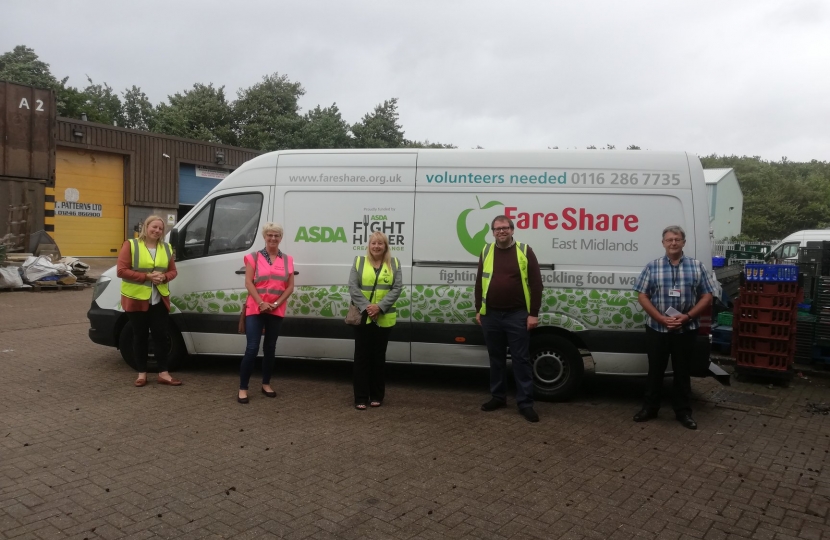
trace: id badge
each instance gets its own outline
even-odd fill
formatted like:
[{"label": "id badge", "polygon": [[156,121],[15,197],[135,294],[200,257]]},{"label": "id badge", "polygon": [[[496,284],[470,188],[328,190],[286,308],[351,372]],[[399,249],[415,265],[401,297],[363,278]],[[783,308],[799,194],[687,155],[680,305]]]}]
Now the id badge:
[{"label": "id badge", "polygon": [[674,288],[669,290],[669,297],[680,297],[681,295],[680,289],[678,288]]}]

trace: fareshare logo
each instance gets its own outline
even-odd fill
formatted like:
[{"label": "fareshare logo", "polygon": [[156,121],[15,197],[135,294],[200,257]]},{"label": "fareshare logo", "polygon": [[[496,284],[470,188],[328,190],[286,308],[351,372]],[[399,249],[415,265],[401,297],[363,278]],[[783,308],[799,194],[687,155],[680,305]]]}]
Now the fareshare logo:
[{"label": "fareshare logo", "polygon": [[482,206],[477,195],[476,200],[478,205],[478,209],[474,208],[466,209],[458,216],[456,225],[458,239],[467,252],[476,257],[480,255],[486,244],[486,237],[489,231],[491,225],[489,221],[479,222],[482,228],[472,235],[469,232],[467,226],[467,219],[470,214],[479,210],[485,210],[499,205],[504,206],[504,203],[497,201],[491,201],[486,203]]}]

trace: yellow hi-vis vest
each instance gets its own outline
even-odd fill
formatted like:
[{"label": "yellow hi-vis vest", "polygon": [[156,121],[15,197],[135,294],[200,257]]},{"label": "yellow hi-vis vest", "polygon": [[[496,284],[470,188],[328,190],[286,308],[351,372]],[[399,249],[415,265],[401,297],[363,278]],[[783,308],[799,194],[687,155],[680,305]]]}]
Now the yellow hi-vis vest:
[{"label": "yellow hi-vis vest", "polygon": [[[144,242],[138,239],[130,239],[130,244],[132,260],[132,270],[139,272],[148,273],[155,271],[166,272],[172,257],[170,245],[160,240],[157,245],[155,259],[151,255]],[[153,283],[149,280],[142,282],[122,279],[121,292],[126,297],[138,300],[149,300],[151,296]],[[169,290],[167,282],[155,286],[162,296],[169,296]]]},{"label": "yellow hi-vis vest", "polygon": [[[391,258],[392,269],[387,264],[383,264],[380,272],[377,276],[377,284],[375,287],[375,280],[376,276],[374,267],[370,264],[366,264],[367,256],[359,256],[355,258],[355,266],[358,273],[361,277],[360,287],[363,294],[371,303],[378,304],[389,292],[393,287],[395,275],[400,272],[400,264],[397,258]],[[394,326],[396,319],[396,309],[394,305],[385,312],[380,314],[375,323],[380,327],[389,327]],[[372,318],[367,318],[367,325],[372,322]],[[374,287],[374,295],[372,298],[372,291]]]},{"label": "yellow hi-vis vest", "polygon": [[[482,299],[481,308],[479,312],[482,316],[486,314],[486,301],[487,293],[493,272],[494,262],[494,253],[493,244],[487,244],[483,250],[482,255],[483,262],[482,275]],[[526,255],[527,245],[516,241],[515,246],[521,275],[522,285],[528,312],[530,311],[530,295],[528,277],[528,260]]]}]

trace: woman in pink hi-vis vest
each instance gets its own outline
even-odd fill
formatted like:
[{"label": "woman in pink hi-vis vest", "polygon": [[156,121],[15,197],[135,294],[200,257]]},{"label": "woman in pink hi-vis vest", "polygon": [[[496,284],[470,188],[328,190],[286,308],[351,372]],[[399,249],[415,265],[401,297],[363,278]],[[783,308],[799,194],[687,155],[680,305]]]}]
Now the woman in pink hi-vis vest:
[{"label": "woman in pink hi-vis vest", "polygon": [[240,384],[237,401],[243,404],[249,403],[248,385],[264,331],[262,374],[262,392],[266,397],[275,398],[276,394],[270,384],[275,358],[275,350],[281,324],[285,314],[287,302],[294,289],[294,266],[292,257],[278,249],[283,236],[283,229],[280,224],[268,222],[264,225],[262,231],[266,244],[265,249],[245,255],[245,283],[248,295],[245,307],[246,312],[245,323],[247,342],[245,353],[240,368]]}]

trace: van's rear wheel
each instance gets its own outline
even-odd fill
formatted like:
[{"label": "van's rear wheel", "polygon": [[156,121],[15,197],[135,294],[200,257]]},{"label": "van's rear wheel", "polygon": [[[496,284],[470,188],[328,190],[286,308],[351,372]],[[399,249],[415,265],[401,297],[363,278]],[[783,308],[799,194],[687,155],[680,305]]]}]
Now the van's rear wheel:
[{"label": "van's rear wheel", "polygon": [[[180,367],[186,355],[186,348],[181,334],[171,321],[168,330],[168,367],[169,371],[175,371]],[[133,345],[134,332],[131,322],[127,322],[120,333],[119,340],[119,347],[123,360],[132,368],[137,371],[138,367],[134,354]],[[158,366],[154,356],[154,346],[152,336],[150,334],[148,348],[148,362],[147,369],[151,372],[158,372]]]},{"label": "van's rear wheel", "polygon": [[583,360],[577,346],[561,336],[543,335],[531,338],[530,358],[534,379],[534,392],[535,398],[541,401],[565,401],[573,397],[579,390],[584,372]]}]

